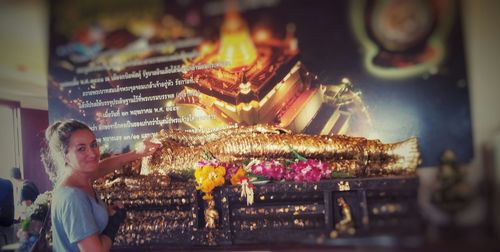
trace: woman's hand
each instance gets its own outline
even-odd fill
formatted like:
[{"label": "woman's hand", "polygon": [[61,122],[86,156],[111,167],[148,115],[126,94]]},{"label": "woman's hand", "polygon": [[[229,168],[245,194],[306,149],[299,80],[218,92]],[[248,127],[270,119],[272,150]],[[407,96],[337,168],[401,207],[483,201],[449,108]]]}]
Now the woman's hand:
[{"label": "woman's hand", "polygon": [[126,164],[132,161],[148,156],[152,155],[156,150],[162,146],[161,142],[156,139],[152,139],[151,137],[147,137],[141,142],[136,145],[135,150],[127,153],[112,156],[108,158],[104,159],[99,162],[99,169],[96,170],[94,176],[93,174],[93,179],[96,179],[114,171],[114,170],[123,168]]},{"label": "woman's hand", "polygon": [[162,146],[160,142],[157,140],[150,137],[146,137],[148,138],[143,139],[142,143],[139,143],[135,150],[137,154],[138,154],[143,157],[146,156],[152,155],[156,150]]},{"label": "woman's hand", "polygon": [[101,235],[105,235],[109,237],[111,241],[111,245],[113,242],[115,237],[118,232],[121,225],[124,221],[126,218],[126,211],[123,207],[123,204],[120,202],[114,202],[108,209],[108,213],[110,213],[108,220],[108,223]]}]

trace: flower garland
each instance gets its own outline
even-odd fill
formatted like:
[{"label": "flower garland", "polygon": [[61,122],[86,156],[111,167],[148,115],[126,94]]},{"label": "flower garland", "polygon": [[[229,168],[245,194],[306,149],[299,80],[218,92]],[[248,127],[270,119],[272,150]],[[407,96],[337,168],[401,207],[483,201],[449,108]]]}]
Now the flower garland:
[{"label": "flower garland", "polygon": [[247,175],[247,171],[242,167],[234,163],[230,163],[220,162],[214,159],[209,160],[203,160],[198,163],[198,167],[196,168],[194,173],[196,182],[196,189],[202,191],[204,194],[203,199],[207,201],[213,200],[212,192],[215,188],[224,184],[227,179],[233,186],[240,185],[242,192],[241,197],[246,199],[248,205],[253,204],[253,189],[254,187]]},{"label": "flower garland", "polygon": [[284,177],[286,169],[284,165],[281,163],[277,161],[261,161],[255,160],[249,164],[249,168],[252,173],[258,176],[260,176],[279,181],[280,180]]},{"label": "flower garland", "polygon": [[203,199],[208,201],[213,199],[212,192],[216,186],[217,187],[223,185],[225,181],[224,176],[226,173],[226,169],[222,166],[215,166],[208,163],[204,165],[195,169],[195,179],[197,184],[196,189],[201,190],[204,194]]},{"label": "flower garland", "polygon": [[230,163],[220,162],[215,159],[200,161],[194,173],[196,182],[196,189],[204,193],[203,199],[209,201],[213,199],[212,191],[217,187],[221,186],[228,180],[232,186],[241,185],[241,197],[246,199],[248,205],[253,204],[254,199],[254,183],[266,183],[270,180],[279,181],[312,182],[316,182],[322,179],[329,179],[332,175],[332,171],[328,163],[313,159],[307,159],[297,154],[295,161],[288,161],[287,165],[276,160],[251,160],[247,165],[243,167],[234,163]]},{"label": "flower garland", "polygon": [[258,176],[266,177],[267,178],[278,181],[280,180],[300,182],[316,182],[322,179],[326,179],[331,177],[331,170],[328,163],[313,159],[306,159],[304,160],[296,160],[287,167],[283,164],[277,161],[254,161],[249,167],[252,173]]},{"label": "flower garland", "polygon": [[319,181],[323,178],[330,178],[331,174],[331,170],[328,166],[328,164],[319,160],[307,159],[309,160],[300,160],[290,165],[289,170],[284,176],[285,180],[299,182],[315,182]]}]

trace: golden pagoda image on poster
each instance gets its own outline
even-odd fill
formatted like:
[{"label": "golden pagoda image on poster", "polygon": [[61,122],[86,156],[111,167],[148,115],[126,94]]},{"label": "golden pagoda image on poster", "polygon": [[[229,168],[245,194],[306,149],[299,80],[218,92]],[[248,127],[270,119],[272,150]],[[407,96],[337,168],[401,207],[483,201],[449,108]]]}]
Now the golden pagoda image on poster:
[{"label": "golden pagoda image on poster", "polygon": [[354,91],[348,79],[344,78],[339,84],[331,85],[319,83],[318,77],[307,69],[300,59],[297,37],[294,36],[295,28],[294,24],[287,24],[284,38],[275,37],[271,30],[265,27],[251,28],[235,8],[230,8],[225,14],[220,30],[220,38],[216,41],[204,41],[199,47],[199,56],[191,60],[184,61],[186,66],[194,67],[201,65],[219,63],[221,67],[197,69],[183,73],[184,79],[193,80],[196,84],[190,86],[186,85],[182,94],[177,96],[175,103],[178,108],[177,114],[179,117],[191,115],[212,115],[212,119],[187,122],[188,128],[217,128],[235,124],[252,125],[259,123],[275,124],[295,132],[302,132],[310,134],[339,134],[354,133],[349,123],[353,120],[360,120],[356,125],[369,125],[370,121],[368,113],[359,93]]}]

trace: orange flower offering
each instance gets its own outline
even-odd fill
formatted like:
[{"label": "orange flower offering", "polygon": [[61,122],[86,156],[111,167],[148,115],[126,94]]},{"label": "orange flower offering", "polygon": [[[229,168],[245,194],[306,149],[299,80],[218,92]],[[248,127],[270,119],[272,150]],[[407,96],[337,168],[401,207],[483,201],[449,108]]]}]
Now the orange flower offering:
[{"label": "orange flower offering", "polygon": [[242,168],[240,167],[235,174],[234,173],[230,180],[230,181],[232,185],[236,185],[240,184],[241,179],[246,178],[246,171]]},{"label": "orange flower offering", "polygon": [[214,188],[223,185],[225,181],[223,176],[226,174],[226,170],[223,166],[219,166],[215,167],[211,165],[204,165],[204,166],[196,168],[195,173],[194,173],[197,185],[195,189],[200,190],[206,194],[203,197],[204,200],[209,200],[213,199],[212,192]]}]

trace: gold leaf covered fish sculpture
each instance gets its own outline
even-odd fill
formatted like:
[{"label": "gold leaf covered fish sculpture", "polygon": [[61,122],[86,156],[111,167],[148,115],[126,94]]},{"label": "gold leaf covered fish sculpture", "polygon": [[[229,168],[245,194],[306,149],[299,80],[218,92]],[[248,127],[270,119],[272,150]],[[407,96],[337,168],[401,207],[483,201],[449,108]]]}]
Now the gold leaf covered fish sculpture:
[{"label": "gold leaf covered fish sculpture", "polygon": [[287,130],[270,125],[256,125],[252,126],[244,126],[201,133],[173,130],[162,130],[153,136],[163,144],[152,156],[144,159],[142,165],[141,174],[146,175],[150,174],[167,175],[178,177],[191,177],[198,162],[202,160],[207,152],[214,156],[217,160],[225,162],[243,162],[250,159],[267,160],[279,160],[294,159],[297,153],[305,158],[318,159],[329,163],[332,171],[345,173],[350,176],[363,177],[393,175],[410,175],[415,173],[416,168],[420,162],[420,155],[416,138],[411,138],[397,143],[385,144],[378,140],[371,140],[361,137],[354,137],[342,135],[312,135],[291,133]]}]

